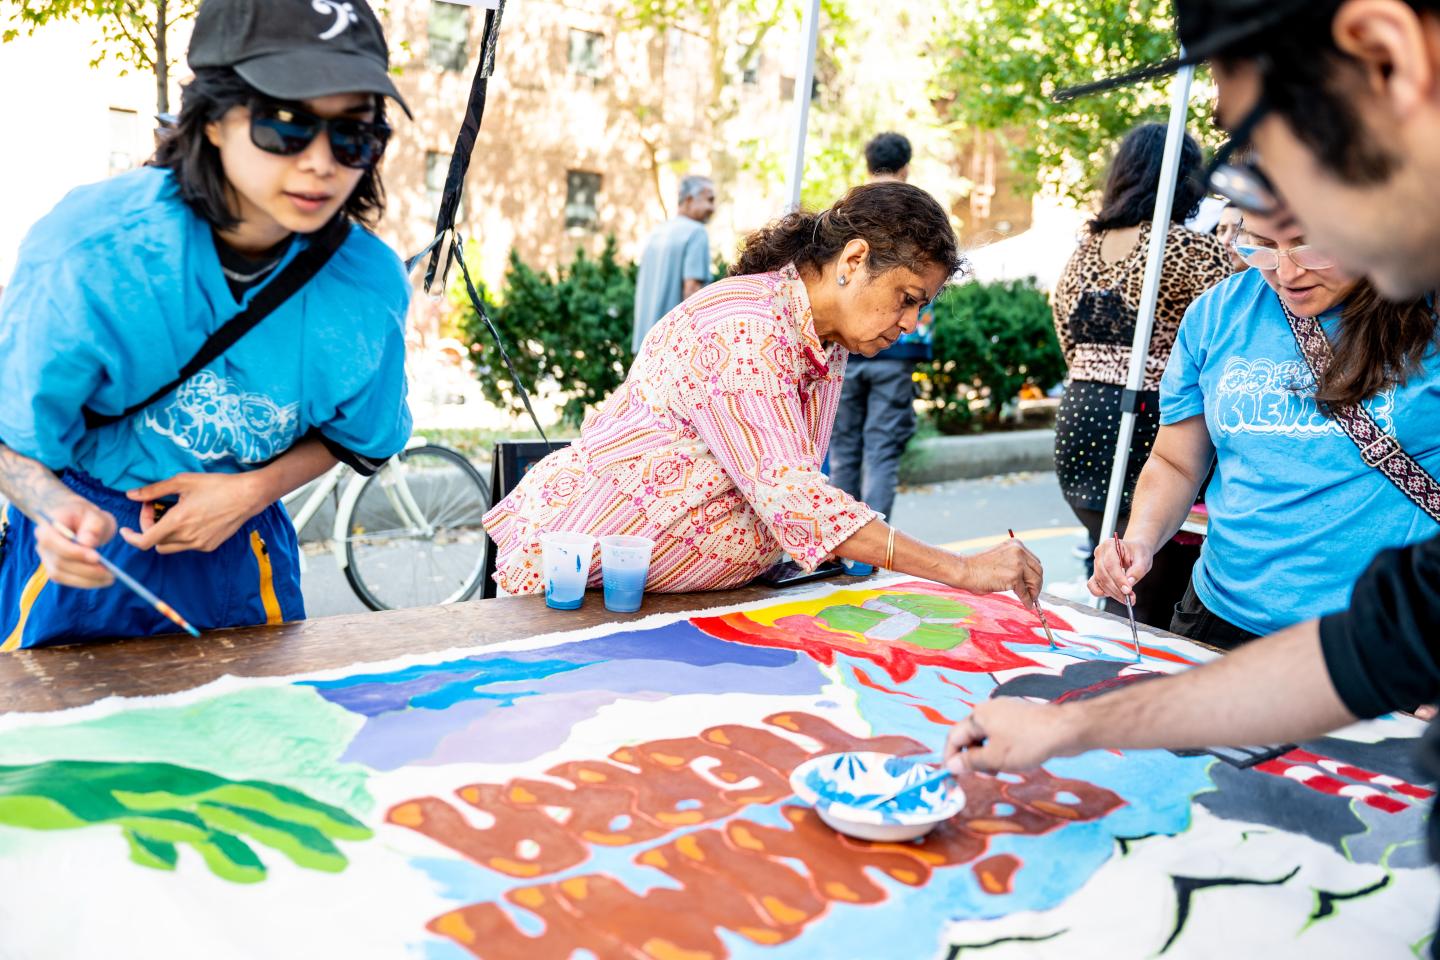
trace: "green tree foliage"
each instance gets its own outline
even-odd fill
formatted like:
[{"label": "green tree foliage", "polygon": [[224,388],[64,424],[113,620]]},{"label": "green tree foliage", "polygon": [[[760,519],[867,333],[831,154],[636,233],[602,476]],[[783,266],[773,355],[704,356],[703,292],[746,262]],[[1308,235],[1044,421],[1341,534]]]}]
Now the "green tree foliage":
[{"label": "green tree foliage", "polygon": [[[506,349],[527,387],[535,392],[563,396],[562,418],[565,423],[579,425],[590,408],[598,404],[622,383],[634,357],[630,350],[637,266],[617,260],[615,239],[611,235],[598,259],[578,250],[574,261],[554,275],[527,267],[512,250],[498,303],[487,303],[487,310],[505,341]],[[456,303],[461,339],[468,344],[485,397],[520,414],[524,409],[488,330],[461,289]]]},{"label": "green tree foliage", "polygon": [[[936,66],[933,97],[956,128],[1020,132],[1006,141],[1021,184],[1037,189],[1047,184],[1080,201],[1091,196],[1103,174],[1111,148],[1134,124],[1168,117],[1169,81],[1141,83],[1059,105],[1051,97],[1058,90],[1172,56],[1176,51],[1171,2],[1167,0],[946,0],[950,24],[932,53]],[[1189,123],[1193,134],[1209,133],[1209,96],[1192,96]]]},{"label": "green tree foliage", "polygon": [[[1001,408],[1015,398],[1027,382],[1046,389],[1064,378],[1066,366],[1056,338],[1049,300],[1031,279],[990,283],[968,283],[948,290],[936,301],[933,337],[934,360],[922,369],[924,398],[932,403],[932,416],[938,429],[946,433],[965,433],[998,420]],[[985,400],[981,410],[972,410],[972,400]]]},{"label": "green tree foliage", "polygon": [[103,36],[96,42],[92,67],[110,58],[122,64],[122,73],[135,68],[153,73],[156,81],[157,112],[169,112],[169,77],[180,52],[170,46],[170,34],[176,24],[193,18],[200,0],[47,0],[8,0],[0,6],[7,16],[0,34],[0,42],[9,42],[57,21],[94,22],[99,25]]}]

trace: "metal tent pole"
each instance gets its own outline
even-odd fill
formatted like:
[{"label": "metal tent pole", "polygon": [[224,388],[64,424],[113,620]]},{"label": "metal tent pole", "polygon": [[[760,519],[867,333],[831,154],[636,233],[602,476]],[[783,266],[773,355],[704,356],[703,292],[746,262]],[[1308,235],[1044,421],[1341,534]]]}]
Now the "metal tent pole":
[{"label": "metal tent pole", "polygon": [[[1173,82],[1171,110],[1156,202],[1149,240],[1146,269],[1133,339],[1119,430],[1101,531],[1101,543],[1109,540],[1117,525],[1135,422],[1137,397],[1143,383],[1148,349],[1152,334],[1167,235],[1170,224],[1194,67],[1189,65],[1180,71]],[[1103,605],[1103,598],[1096,598],[1095,607]]]},{"label": "metal tent pole", "polygon": [[804,39],[803,59],[794,91],[793,107],[794,127],[794,140],[787,185],[787,211],[800,208],[809,112],[814,82],[815,62],[820,14],[820,0],[810,0],[803,13],[802,32]]}]

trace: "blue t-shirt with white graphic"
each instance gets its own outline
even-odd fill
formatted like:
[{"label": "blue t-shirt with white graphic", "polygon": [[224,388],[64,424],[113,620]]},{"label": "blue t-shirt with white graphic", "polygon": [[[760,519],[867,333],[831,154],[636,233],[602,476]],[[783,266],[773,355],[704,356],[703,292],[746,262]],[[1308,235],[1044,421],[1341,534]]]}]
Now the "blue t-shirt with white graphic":
[{"label": "blue t-shirt with white graphic", "polygon": [[[28,233],[0,310],[0,442],[57,470],[77,468],[112,489],[127,490],[184,472],[241,472],[282,454],[313,429],[335,446],[378,461],[402,449],[412,424],[406,400],[404,322],[410,291],[399,257],[375,236],[357,225],[317,275],[202,371],[131,418],[87,431],[82,410],[113,415],[144,399],[176,376],[211,334],[241,310],[224,278],[210,226],[184,202],[169,170],[146,168],[72,191]],[[291,245],[271,279],[307,244],[303,237]],[[247,304],[264,283],[245,293]]]},{"label": "blue t-shirt with white graphic", "polygon": [[[1192,576],[1197,596],[1213,613],[1249,632],[1264,634],[1347,607],[1352,586],[1376,553],[1385,548],[1409,544],[1435,535],[1438,526],[1379,471],[1363,463],[1358,449],[1334,421],[1323,416],[1314,400],[1315,383],[1290,330],[1278,298],[1257,269],[1229,277],[1194,301],[1185,315],[1161,385],[1161,423],[1167,425],[1202,414],[1217,452],[1215,476],[1208,489],[1209,533]],[[1440,358],[1434,350],[1406,384],[1386,390],[1365,403],[1377,423],[1432,475],[1440,474]],[[1338,307],[1319,318],[1333,341],[1341,318]]]}]

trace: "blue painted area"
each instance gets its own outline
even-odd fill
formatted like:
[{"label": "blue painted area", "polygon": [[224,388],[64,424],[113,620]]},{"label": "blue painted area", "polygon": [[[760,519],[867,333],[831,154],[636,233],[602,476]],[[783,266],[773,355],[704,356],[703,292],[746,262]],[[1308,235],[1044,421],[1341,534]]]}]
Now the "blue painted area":
[{"label": "blue painted area", "polygon": [[[506,683],[548,680],[564,672],[616,661],[647,661],[651,666],[633,672],[663,690],[664,663],[710,666],[725,664],[748,667],[781,668],[801,664],[802,656],[794,651],[759,648],[715,639],[683,622],[646,630],[630,631],[534,651],[486,655],[402,668],[391,672],[359,674],[334,680],[300,682],[318,690],[326,699],[353,712],[372,717],[417,706],[440,710],[472,697],[483,687]],[[819,670],[807,656],[802,661],[809,670]],[[589,683],[590,689],[605,689],[599,683]],[[544,692],[542,686],[526,692]],[[717,684],[713,690],[730,689]]]},{"label": "blue painted area", "polygon": [[449,939],[443,939],[437,936],[429,936],[419,945],[422,952],[423,960],[474,960],[474,955]]}]

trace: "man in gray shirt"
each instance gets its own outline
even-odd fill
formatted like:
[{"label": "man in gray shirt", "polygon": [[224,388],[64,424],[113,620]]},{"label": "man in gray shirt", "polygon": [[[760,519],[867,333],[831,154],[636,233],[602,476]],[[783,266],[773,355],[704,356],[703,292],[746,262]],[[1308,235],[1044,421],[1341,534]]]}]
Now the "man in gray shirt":
[{"label": "man in gray shirt", "polygon": [[708,178],[691,175],[681,180],[679,191],[678,215],[655,230],[647,241],[641,260],[636,286],[632,348],[637,354],[646,335],[663,316],[711,280],[708,236],[704,227],[714,213],[715,195],[713,183]]}]

